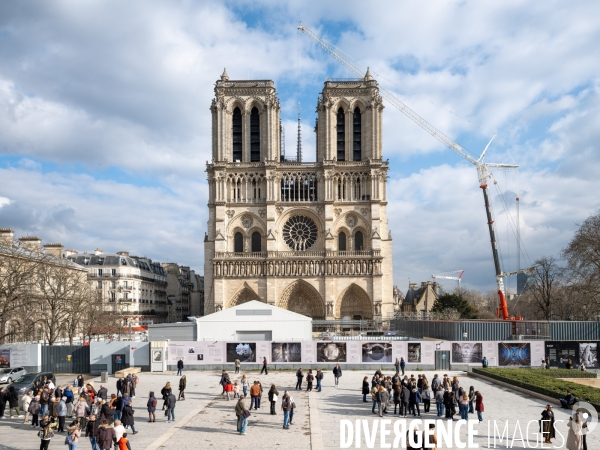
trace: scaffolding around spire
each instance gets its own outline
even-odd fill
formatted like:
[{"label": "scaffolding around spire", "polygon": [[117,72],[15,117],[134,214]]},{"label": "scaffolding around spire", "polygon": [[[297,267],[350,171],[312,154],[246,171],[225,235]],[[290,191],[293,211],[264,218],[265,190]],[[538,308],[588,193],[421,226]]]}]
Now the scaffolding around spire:
[{"label": "scaffolding around spire", "polygon": [[301,113],[300,102],[298,102],[298,122],[297,143],[297,162],[302,162],[302,149],[301,128]]}]

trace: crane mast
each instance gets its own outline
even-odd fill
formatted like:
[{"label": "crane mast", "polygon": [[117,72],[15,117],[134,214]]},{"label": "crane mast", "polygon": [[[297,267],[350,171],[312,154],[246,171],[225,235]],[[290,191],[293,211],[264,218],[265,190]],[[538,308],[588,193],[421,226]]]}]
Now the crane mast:
[{"label": "crane mast", "polygon": [[[501,313],[503,320],[522,320],[522,317],[511,317],[508,312],[503,279],[507,276],[520,273],[531,272],[532,268],[520,270],[508,274],[502,272],[500,262],[489,196],[487,180],[492,176],[487,168],[492,167],[499,169],[517,169],[518,165],[485,163],[483,162],[486,152],[495,136],[495,133],[477,160],[468,151],[416,113],[389,91],[381,87],[379,87],[380,95],[415,123],[458,155],[475,165],[477,169],[480,187],[483,193],[494,263],[500,306],[497,311],[497,318]],[[301,23],[298,28],[346,68],[358,77],[363,77],[365,72],[359,69],[339,52],[334,46]]]}]

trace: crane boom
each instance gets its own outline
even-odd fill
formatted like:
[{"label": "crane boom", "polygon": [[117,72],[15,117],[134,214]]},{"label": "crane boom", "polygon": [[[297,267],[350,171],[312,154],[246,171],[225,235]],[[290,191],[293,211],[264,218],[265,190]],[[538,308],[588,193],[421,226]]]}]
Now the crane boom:
[{"label": "crane boom", "polygon": [[[495,136],[495,133],[477,160],[465,149],[411,109],[389,91],[381,87],[379,87],[380,95],[394,106],[410,119],[455,153],[476,166],[480,185],[483,193],[494,262],[500,305],[497,313],[501,311],[503,319],[519,319],[519,317],[509,317],[504,290],[503,278],[509,275],[502,272],[501,268],[489,198],[487,180],[491,175],[487,167],[502,169],[511,169],[518,168],[518,165],[486,163],[482,162],[486,152]],[[364,73],[338,51],[334,46],[301,23],[298,28],[346,68],[358,77],[362,78]],[[528,272],[531,269],[524,269],[514,273]]]}]

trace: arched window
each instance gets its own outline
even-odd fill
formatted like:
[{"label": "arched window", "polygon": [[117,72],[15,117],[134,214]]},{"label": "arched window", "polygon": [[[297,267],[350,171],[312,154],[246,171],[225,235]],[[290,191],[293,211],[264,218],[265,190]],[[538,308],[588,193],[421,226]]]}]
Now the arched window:
[{"label": "arched window", "polygon": [[238,161],[242,161],[242,117],[240,109],[236,107],[233,112],[232,125],[232,133],[233,151],[232,156],[233,162]]},{"label": "arched window", "polygon": [[344,232],[340,232],[338,235],[338,251],[346,251],[346,235]]},{"label": "arched window", "polygon": [[243,236],[241,232],[236,232],[234,236],[234,252],[238,253],[242,253],[244,250],[244,242]]},{"label": "arched window", "polygon": [[343,109],[339,107],[337,115],[337,161],[345,161],[345,115]]},{"label": "arched window", "polygon": [[251,128],[250,132],[251,136],[251,162],[260,162],[260,118],[258,109],[255,106],[251,111],[250,121],[251,123]]},{"label": "arched window", "polygon": [[354,250],[358,251],[364,249],[363,244],[363,234],[360,230],[355,233],[354,240]]},{"label": "arched window", "polygon": [[261,236],[259,232],[254,232],[252,235],[252,252],[260,252],[262,251],[261,246]]},{"label": "arched window", "polygon": [[354,109],[353,120],[353,161],[359,161],[362,159],[361,146],[361,113],[358,107]]}]

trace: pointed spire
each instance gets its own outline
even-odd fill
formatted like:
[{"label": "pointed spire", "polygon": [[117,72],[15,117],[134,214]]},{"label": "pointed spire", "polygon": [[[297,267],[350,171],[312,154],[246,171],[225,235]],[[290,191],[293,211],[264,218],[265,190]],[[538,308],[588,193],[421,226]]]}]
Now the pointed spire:
[{"label": "pointed spire", "polygon": [[224,81],[228,81],[229,79],[229,77],[227,73],[225,67],[223,73],[221,76],[221,80]]},{"label": "pointed spire", "polygon": [[373,78],[370,72],[369,66],[368,68],[364,78],[365,81],[371,81]]}]

